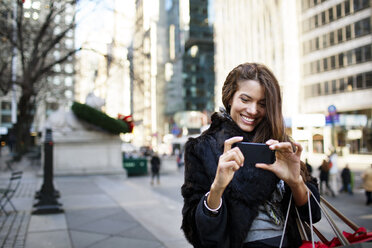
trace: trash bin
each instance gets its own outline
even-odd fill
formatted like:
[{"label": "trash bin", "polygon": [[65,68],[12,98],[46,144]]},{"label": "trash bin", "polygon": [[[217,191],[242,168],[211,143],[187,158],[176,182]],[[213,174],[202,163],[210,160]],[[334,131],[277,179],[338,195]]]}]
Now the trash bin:
[{"label": "trash bin", "polygon": [[140,175],[144,175],[148,173],[147,163],[147,159],[145,158],[127,158],[123,157],[123,168],[127,171],[127,175],[130,176]]}]

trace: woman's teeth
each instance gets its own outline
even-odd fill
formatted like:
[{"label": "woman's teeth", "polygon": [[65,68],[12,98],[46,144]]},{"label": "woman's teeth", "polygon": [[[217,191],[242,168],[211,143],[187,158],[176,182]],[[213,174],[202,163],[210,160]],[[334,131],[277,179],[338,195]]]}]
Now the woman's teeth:
[{"label": "woman's teeth", "polygon": [[255,120],[244,116],[242,116],[243,119],[249,122],[253,122]]}]

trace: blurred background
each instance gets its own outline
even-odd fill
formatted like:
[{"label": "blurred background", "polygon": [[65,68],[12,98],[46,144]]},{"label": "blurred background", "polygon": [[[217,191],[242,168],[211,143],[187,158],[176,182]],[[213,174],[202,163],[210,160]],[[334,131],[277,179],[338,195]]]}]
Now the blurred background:
[{"label": "blurred background", "polygon": [[18,150],[38,144],[50,115],[57,110],[69,110],[74,101],[84,103],[87,96],[92,94],[104,100],[101,110],[113,118],[132,116],[134,127],[131,132],[121,133],[122,150],[127,152],[152,150],[164,155],[172,155],[181,150],[188,137],[198,135],[208,126],[211,114],[222,106],[221,89],[227,73],[240,63],[257,62],[268,65],[277,77],[282,88],[284,116],[288,133],[304,147],[303,157],[308,159],[311,164],[320,165],[322,160],[334,150],[338,153],[340,165],[349,163],[351,168],[363,167],[372,161],[372,65],[371,0],[303,0],[299,1],[279,0],[109,0],[52,1],[46,0],[3,0],[0,4],[0,84],[0,133],[3,146],[14,143]]}]

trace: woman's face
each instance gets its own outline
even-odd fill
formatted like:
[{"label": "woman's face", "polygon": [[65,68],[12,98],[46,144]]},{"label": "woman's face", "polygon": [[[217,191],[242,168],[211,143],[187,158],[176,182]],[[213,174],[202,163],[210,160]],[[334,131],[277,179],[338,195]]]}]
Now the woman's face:
[{"label": "woman's face", "polygon": [[231,106],[230,114],[232,118],[243,131],[250,132],[254,130],[256,126],[260,123],[265,116],[266,112],[265,99],[265,91],[263,86],[259,82],[252,80],[246,80],[238,82],[238,89],[233,96],[230,104]]}]

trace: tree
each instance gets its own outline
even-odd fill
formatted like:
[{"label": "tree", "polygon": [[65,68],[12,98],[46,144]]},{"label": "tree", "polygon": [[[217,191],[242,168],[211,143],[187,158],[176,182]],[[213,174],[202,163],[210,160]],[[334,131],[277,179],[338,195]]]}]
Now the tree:
[{"label": "tree", "polygon": [[[16,150],[18,154],[24,153],[31,144],[30,129],[33,122],[38,99],[45,90],[49,88],[50,83],[47,78],[57,74],[56,65],[62,65],[82,48],[68,47],[64,42],[73,32],[76,25],[75,21],[77,0],[48,0],[34,1],[28,10],[25,5],[24,0],[2,0],[0,3],[0,47],[1,51],[0,58],[0,92],[5,95],[9,93],[13,84],[16,85],[19,96],[17,107],[17,121],[13,127],[16,138]],[[17,65],[16,80],[12,80],[12,59],[17,59]],[[16,7],[16,15],[12,15],[15,5]],[[13,48],[17,51],[17,56],[14,56]],[[71,18],[61,18],[67,15]],[[58,56],[54,53],[58,50]]]}]

